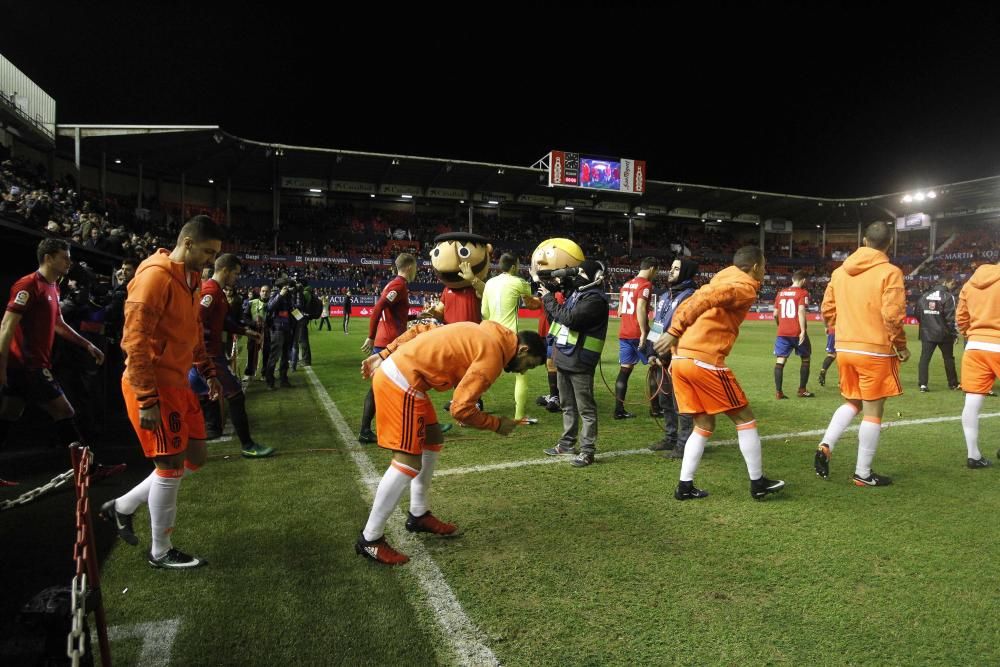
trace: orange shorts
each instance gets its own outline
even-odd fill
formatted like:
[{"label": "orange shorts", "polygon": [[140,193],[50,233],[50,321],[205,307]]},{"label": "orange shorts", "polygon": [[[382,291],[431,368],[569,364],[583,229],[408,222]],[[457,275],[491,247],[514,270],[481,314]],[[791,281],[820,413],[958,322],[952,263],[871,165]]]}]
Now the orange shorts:
[{"label": "orange shorts", "polygon": [[674,358],[670,367],[674,393],[679,414],[719,414],[742,408],[748,404],[748,400],[731,370],[727,368],[716,368],[693,359],[681,358]]},{"label": "orange shorts", "polygon": [[186,451],[189,439],[204,440],[206,436],[204,419],[197,396],[187,387],[159,387],[159,403],[162,423],[154,431],[143,429],[140,424],[139,403],[131,386],[122,378],[122,389],[128,416],[147,458],[174,455]]},{"label": "orange shorts", "polygon": [[440,451],[441,444],[427,443],[427,428],[439,422],[432,403],[425,393],[412,389],[390,360],[385,360],[375,373],[372,384],[376,406],[376,430],[379,447],[412,455],[421,455],[425,449],[432,451]]},{"label": "orange shorts", "polygon": [[841,393],[845,399],[871,401],[901,395],[903,391],[899,376],[899,360],[897,356],[875,356],[850,352],[837,351],[837,360]]},{"label": "orange shorts", "polygon": [[974,349],[970,350],[966,349],[963,356],[961,371],[961,387],[966,393],[981,394],[987,394],[992,391],[995,380],[1000,377],[1000,353]]}]

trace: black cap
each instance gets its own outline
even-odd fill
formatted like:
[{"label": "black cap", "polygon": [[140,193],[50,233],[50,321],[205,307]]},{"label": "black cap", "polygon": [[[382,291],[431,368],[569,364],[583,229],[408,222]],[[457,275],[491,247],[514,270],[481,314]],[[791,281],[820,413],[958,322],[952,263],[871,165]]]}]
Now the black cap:
[{"label": "black cap", "polygon": [[447,241],[451,241],[472,242],[485,245],[490,243],[489,239],[480,235],[464,232],[448,232],[437,236],[433,239],[435,244]]}]

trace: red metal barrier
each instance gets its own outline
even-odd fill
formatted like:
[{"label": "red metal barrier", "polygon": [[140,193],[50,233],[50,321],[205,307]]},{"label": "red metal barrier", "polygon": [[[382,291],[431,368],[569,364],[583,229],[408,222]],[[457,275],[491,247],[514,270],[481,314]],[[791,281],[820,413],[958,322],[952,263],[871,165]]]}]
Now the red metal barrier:
[{"label": "red metal barrier", "polygon": [[93,525],[89,502],[90,466],[93,458],[89,448],[75,442],[70,448],[77,502],[75,515],[76,537],[73,554],[75,565],[75,573],[72,584],[73,614],[72,629],[67,639],[67,656],[71,658],[74,665],[78,665],[80,659],[87,649],[85,642],[86,635],[83,631],[84,618],[87,612],[84,603],[88,593],[92,593],[92,600],[96,601],[94,611],[101,655],[101,665],[108,667],[112,664],[108,638],[106,620],[100,588],[100,577],[98,564],[93,544]]}]

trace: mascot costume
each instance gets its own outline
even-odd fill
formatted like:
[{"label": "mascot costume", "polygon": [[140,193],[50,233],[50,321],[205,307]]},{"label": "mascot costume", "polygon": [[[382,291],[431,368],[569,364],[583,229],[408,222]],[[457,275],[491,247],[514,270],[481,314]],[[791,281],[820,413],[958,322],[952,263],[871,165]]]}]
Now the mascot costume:
[{"label": "mascot costume", "polygon": [[437,236],[434,240],[435,245],[430,253],[431,264],[436,274],[444,285],[440,304],[422,314],[436,318],[446,324],[466,321],[481,322],[481,301],[486,279],[488,275],[493,247],[485,237],[465,232],[451,232]]},{"label": "mascot costume", "polygon": [[[420,317],[432,317],[446,324],[465,321],[479,323],[482,319],[481,310],[482,296],[489,270],[493,247],[485,237],[467,232],[450,232],[436,236],[430,255],[432,267],[444,286],[439,304],[421,313]],[[483,403],[481,398],[476,405],[483,410]],[[443,406],[446,411],[450,410],[450,401]]]}]

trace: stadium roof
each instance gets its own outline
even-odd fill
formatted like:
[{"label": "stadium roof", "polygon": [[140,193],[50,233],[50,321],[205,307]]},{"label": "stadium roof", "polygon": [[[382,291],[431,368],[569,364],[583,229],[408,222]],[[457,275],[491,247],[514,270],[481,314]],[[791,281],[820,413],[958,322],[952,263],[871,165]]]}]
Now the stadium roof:
[{"label": "stadium roof", "polygon": [[[337,197],[373,194],[396,198],[412,189],[414,197],[447,200],[469,199],[478,203],[503,200],[503,205],[547,206],[557,211],[571,205],[577,215],[591,208],[604,215],[645,213],[649,219],[665,218],[720,219],[752,224],[770,219],[789,220],[800,225],[827,224],[832,227],[853,227],[859,224],[922,211],[937,218],[1000,219],[1000,176],[934,187],[938,198],[918,204],[903,204],[903,192],[838,199],[649,180],[645,195],[548,187],[546,171],[540,168],[417,156],[373,153],[262,142],[234,136],[215,126],[108,126],[60,124],[57,150],[71,155],[79,127],[82,163],[99,167],[103,151],[111,168],[133,174],[141,160],[145,177],[178,181],[183,173],[188,184],[229,181],[236,190],[268,190],[275,178],[275,160],[286,191],[311,187],[338,190]],[[116,158],[124,164],[111,164]]]}]

